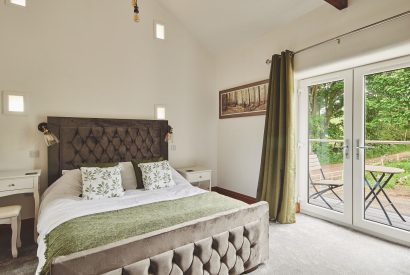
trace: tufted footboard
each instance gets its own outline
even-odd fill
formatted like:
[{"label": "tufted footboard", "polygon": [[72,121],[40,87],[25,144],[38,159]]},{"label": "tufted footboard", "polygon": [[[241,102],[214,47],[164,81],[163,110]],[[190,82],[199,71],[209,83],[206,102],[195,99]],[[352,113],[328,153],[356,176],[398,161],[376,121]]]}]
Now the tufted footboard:
[{"label": "tufted footboard", "polygon": [[206,217],[164,229],[138,236],[100,247],[56,258],[51,267],[51,274],[107,274],[111,275],[120,274],[145,275],[220,274],[240,274],[255,268],[268,259],[269,229],[268,206],[266,202],[261,202],[256,204]]}]

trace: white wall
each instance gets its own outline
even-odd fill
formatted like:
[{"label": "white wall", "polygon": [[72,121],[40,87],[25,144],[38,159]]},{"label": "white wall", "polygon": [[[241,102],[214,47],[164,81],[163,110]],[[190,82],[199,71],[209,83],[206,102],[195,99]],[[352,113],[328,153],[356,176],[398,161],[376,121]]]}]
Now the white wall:
[{"label": "white wall", "polygon": [[[197,43],[178,21],[155,1],[140,1],[142,21],[137,24],[132,21],[133,11],[129,1],[99,0],[38,0],[29,2],[28,8],[8,7],[0,2],[0,90],[24,91],[29,95],[27,116],[12,116],[0,115],[0,169],[42,168],[41,187],[46,188],[47,174],[47,150],[36,127],[39,122],[45,121],[47,116],[62,116],[149,119],[154,119],[154,104],[166,104],[168,120],[175,130],[174,142],[177,147],[176,151],[170,151],[170,161],[175,167],[193,164],[202,164],[216,170],[217,126],[217,107],[212,93],[217,90],[214,84],[214,70],[213,57]],[[23,195],[9,198],[0,198],[0,204],[23,203],[23,218],[33,216],[31,197]],[[161,41],[153,39],[153,22],[155,18],[166,24],[166,41]],[[40,158],[30,158],[28,153],[33,150],[40,150]]]},{"label": "white wall", "polygon": [[[28,8],[6,7],[0,2],[0,90],[12,90],[26,92],[29,96],[29,112],[27,116],[12,116],[0,115],[0,169],[42,168],[43,172],[41,179],[42,188],[46,188],[47,160],[47,151],[40,134],[36,131],[37,124],[50,116],[102,117],[113,118],[154,118],[154,104],[166,104],[169,122],[175,129],[174,142],[177,146],[177,151],[170,151],[170,159],[174,167],[197,163],[211,167],[214,171],[214,183],[218,180],[218,186],[252,196],[256,196],[264,121],[264,116],[218,120],[218,90],[224,89],[267,78],[270,68],[263,62],[273,54],[285,49],[296,50],[384,18],[410,9],[410,0],[351,0],[349,9],[341,12],[326,5],[294,21],[285,27],[275,26],[275,30],[261,38],[225,52],[216,57],[209,54],[185,29],[180,22],[154,1],[140,1],[142,21],[138,25],[132,21],[132,10],[129,1],[99,0],[38,0],[30,1]],[[295,64],[298,76],[303,77],[360,64],[409,52],[410,19],[406,18],[342,40],[341,46],[331,43],[296,56]],[[32,202],[30,197],[22,196],[0,199],[0,204],[23,203],[23,217],[32,217]],[[167,41],[153,40],[153,18],[166,22]],[[29,158],[29,151],[40,150],[40,158]],[[335,62],[351,57],[362,57],[375,52],[372,56],[352,59],[345,63]]]},{"label": "white wall", "polygon": [[[221,90],[268,78],[270,67],[265,64],[265,60],[273,54],[286,49],[293,50],[298,50],[385,18],[410,10],[410,1],[404,0],[387,1],[383,0],[350,0],[349,8],[340,12],[327,4],[291,23],[272,32],[259,39],[237,49],[224,53],[217,57],[217,89]],[[410,16],[342,39],[340,46],[336,43],[329,43],[299,54],[295,58],[296,77],[301,78],[361,65],[410,53]],[[256,196],[265,116],[254,117],[238,118],[219,120],[218,127],[218,186],[251,196]]]}]

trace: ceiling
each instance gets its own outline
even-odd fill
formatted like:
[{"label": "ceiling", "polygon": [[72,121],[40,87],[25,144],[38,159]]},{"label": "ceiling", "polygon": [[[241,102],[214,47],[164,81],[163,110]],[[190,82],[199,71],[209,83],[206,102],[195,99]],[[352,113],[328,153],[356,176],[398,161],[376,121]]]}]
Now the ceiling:
[{"label": "ceiling", "polygon": [[190,31],[195,36],[213,53],[217,53],[239,44],[259,37],[271,31],[276,27],[287,23],[298,18],[327,3],[322,0],[156,0],[159,2],[179,19]]}]

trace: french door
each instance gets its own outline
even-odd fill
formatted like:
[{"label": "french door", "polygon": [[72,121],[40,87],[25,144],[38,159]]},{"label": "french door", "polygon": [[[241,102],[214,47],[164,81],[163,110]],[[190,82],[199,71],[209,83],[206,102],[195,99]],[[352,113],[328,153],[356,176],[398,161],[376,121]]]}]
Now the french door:
[{"label": "french door", "polygon": [[360,229],[410,246],[410,93],[410,57],[406,57],[361,67],[354,70],[354,106],[353,139],[354,143],[353,162],[353,197],[354,203],[353,224]]},{"label": "french door", "polygon": [[351,145],[352,141],[352,124],[353,74],[352,70],[347,70],[301,81],[299,87],[299,139],[298,143],[299,151],[299,173],[301,209],[306,212],[342,223],[348,224],[352,222],[352,167],[351,163],[352,155]]},{"label": "french door", "polygon": [[303,212],[346,225],[371,234],[410,246],[410,57],[397,59],[299,81],[299,92],[298,175],[301,207]]}]

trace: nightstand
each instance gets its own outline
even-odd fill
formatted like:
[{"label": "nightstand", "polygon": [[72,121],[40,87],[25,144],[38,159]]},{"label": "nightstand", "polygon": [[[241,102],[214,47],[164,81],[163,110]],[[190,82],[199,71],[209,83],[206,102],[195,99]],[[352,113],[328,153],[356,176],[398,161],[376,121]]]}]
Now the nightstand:
[{"label": "nightstand", "polygon": [[202,182],[208,181],[209,183],[209,188],[208,186],[209,191],[211,191],[212,185],[211,181],[212,175],[212,170],[203,167],[195,166],[193,167],[189,167],[177,169],[178,172],[188,181],[192,184],[197,183],[198,183],[198,188]]},{"label": "nightstand", "polygon": [[34,241],[37,242],[37,222],[39,206],[40,201],[39,192],[39,178],[42,170],[15,170],[13,171],[0,171],[0,197],[11,196],[11,195],[27,193],[32,193],[34,197],[34,208],[35,212],[34,223]]}]

